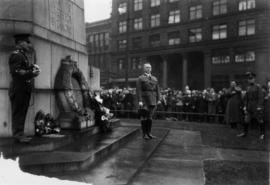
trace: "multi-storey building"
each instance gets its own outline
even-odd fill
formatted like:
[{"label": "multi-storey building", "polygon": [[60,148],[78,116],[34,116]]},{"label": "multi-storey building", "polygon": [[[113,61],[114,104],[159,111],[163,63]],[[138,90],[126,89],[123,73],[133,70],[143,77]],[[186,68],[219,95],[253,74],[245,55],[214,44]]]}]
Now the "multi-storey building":
[{"label": "multi-storey building", "polygon": [[[86,23],[87,44],[89,60],[89,65],[100,69],[100,82],[101,86],[105,86],[111,82],[111,78],[113,77],[111,67],[110,43],[111,26],[111,22],[109,18],[105,20],[99,21],[91,23]],[[91,76],[91,71],[90,74]]]},{"label": "multi-storey building", "polygon": [[212,86],[216,88],[221,88],[229,85],[229,81],[234,80],[240,83],[245,82],[245,71],[251,71],[256,73],[260,83],[264,83],[270,79],[269,42],[269,20],[270,0],[113,0],[112,6],[111,27],[111,53],[112,69],[117,75],[113,82],[124,85],[127,78],[130,86],[134,86],[136,78],[141,72],[142,64],[149,61],[152,64],[153,72],[158,78],[162,87],[166,87],[181,88],[188,84],[192,89],[200,89]]}]

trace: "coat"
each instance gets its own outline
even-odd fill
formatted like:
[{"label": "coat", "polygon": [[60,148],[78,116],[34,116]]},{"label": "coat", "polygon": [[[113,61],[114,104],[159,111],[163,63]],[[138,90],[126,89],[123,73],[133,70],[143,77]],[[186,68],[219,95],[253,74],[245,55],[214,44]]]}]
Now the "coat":
[{"label": "coat", "polygon": [[270,92],[269,89],[267,93],[266,91],[264,94],[264,100],[263,104],[264,110],[264,120],[268,125],[270,122]]},{"label": "coat", "polygon": [[[30,93],[32,89],[33,84],[33,80],[34,76],[32,72],[33,70],[33,66],[28,60],[28,59],[25,54],[22,50],[15,50],[11,55],[9,59],[9,63],[10,71],[12,78],[10,85],[9,91],[9,95],[12,96],[13,96],[14,93],[19,93],[26,92]],[[25,73],[20,72],[23,70]]]},{"label": "coat", "polygon": [[226,119],[226,123],[240,123],[241,121],[242,116],[242,112],[241,107],[242,109],[241,91],[234,90],[236,89],[234,88],[230,88],[227,97],[228,95],[228,100],[226,108],[226,113],[225,117]]},{"label": "coat", "polygon": [[254,114],[252,113],[257,113],[257,108],[263,108],[263,100],[264,102],[263,92],[261,86],[258,84],[253,84],[248,86],[246,94],[244,100],[244,104],[248,112]]},{"label": "coat", "polygon": [[146,74],[142,74],[144,75],[139,76],[137,81],[136,86],[137,97],[139,102],[141,101],[146,106],[156,106],[158,101],[160,100],[160,91],[157,78],[153,76],[148,77]]}]

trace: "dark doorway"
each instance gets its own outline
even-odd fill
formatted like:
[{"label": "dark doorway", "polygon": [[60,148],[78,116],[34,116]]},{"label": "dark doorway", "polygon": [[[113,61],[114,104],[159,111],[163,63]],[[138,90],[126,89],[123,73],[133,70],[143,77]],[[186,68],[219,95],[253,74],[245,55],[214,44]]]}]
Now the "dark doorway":
[{"label": "dark doorway", "polygon": [[202,90],[204,87],[204,57],[203,52],[192,52],[188,53],[188,84],[191,89]]}]

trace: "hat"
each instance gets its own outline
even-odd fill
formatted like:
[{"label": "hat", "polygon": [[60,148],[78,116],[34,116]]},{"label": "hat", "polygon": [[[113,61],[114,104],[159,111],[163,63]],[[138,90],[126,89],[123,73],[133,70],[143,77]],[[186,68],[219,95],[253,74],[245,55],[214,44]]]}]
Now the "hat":
[{"label": "hat", "polygon": [[247,72],[246,75],[246,76],[248,79],[252,79],[256,77],[256,74],[251,72]]},{"label": "hat", "polygon": [[30,42],[29,38],[30,34],[16,34],[18,35],[14,35],[16,45],[19,41],[25,41],[29,43],[30,43]]}]

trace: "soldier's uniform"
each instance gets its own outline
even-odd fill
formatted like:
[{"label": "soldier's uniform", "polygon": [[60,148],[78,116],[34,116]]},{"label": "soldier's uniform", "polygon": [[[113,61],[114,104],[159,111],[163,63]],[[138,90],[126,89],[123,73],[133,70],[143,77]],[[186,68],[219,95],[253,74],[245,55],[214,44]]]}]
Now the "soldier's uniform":
[{"label": "soldier's uniform", "polygon": [[13,51],[9,59],[9,66],[12,79],[10,83],[9,91],[9,95],[11,103],[12,117],[12,128],[13,136],[15,137],[19,137],[23,135],[24,129],[24,125],[31,95],[33,80],[34,75],[33,72],[33,65],[31,65],[24,51],[19,49],[14,51]]},{"label": "soldier's uniform", "polygon": [[152,117],[156,108],[157,104],[160,99],[160,92],[157,78],[151,75],[146,74],[142,74],[144,75],[139,76],[137,82],[137,89],[136,87],[137,92],[138,102],[143,102],[143,106],[139,110],[139,114],[141,118],[141,124],[143,135],[150,135],[151,131],[152,123]]},{"label": "soldier's uniform", "polygon": [[[262,89],[260,85],[256,83],[251,83],[247,88],[247,90],[244,99],[245,114],[244,123],[244,135],[241,136],[245,136],[248,132],[249,123],[250,124],[254,124],[252,123],[257,122],[259,124],[260,130],[260,134],[262,135],[264,134],[264,130],[263,111],[263,99],[264,101],[263,93]],[[254,78],[256,75],[252,73],[247,73],[247,77],[250,78]]]}]

